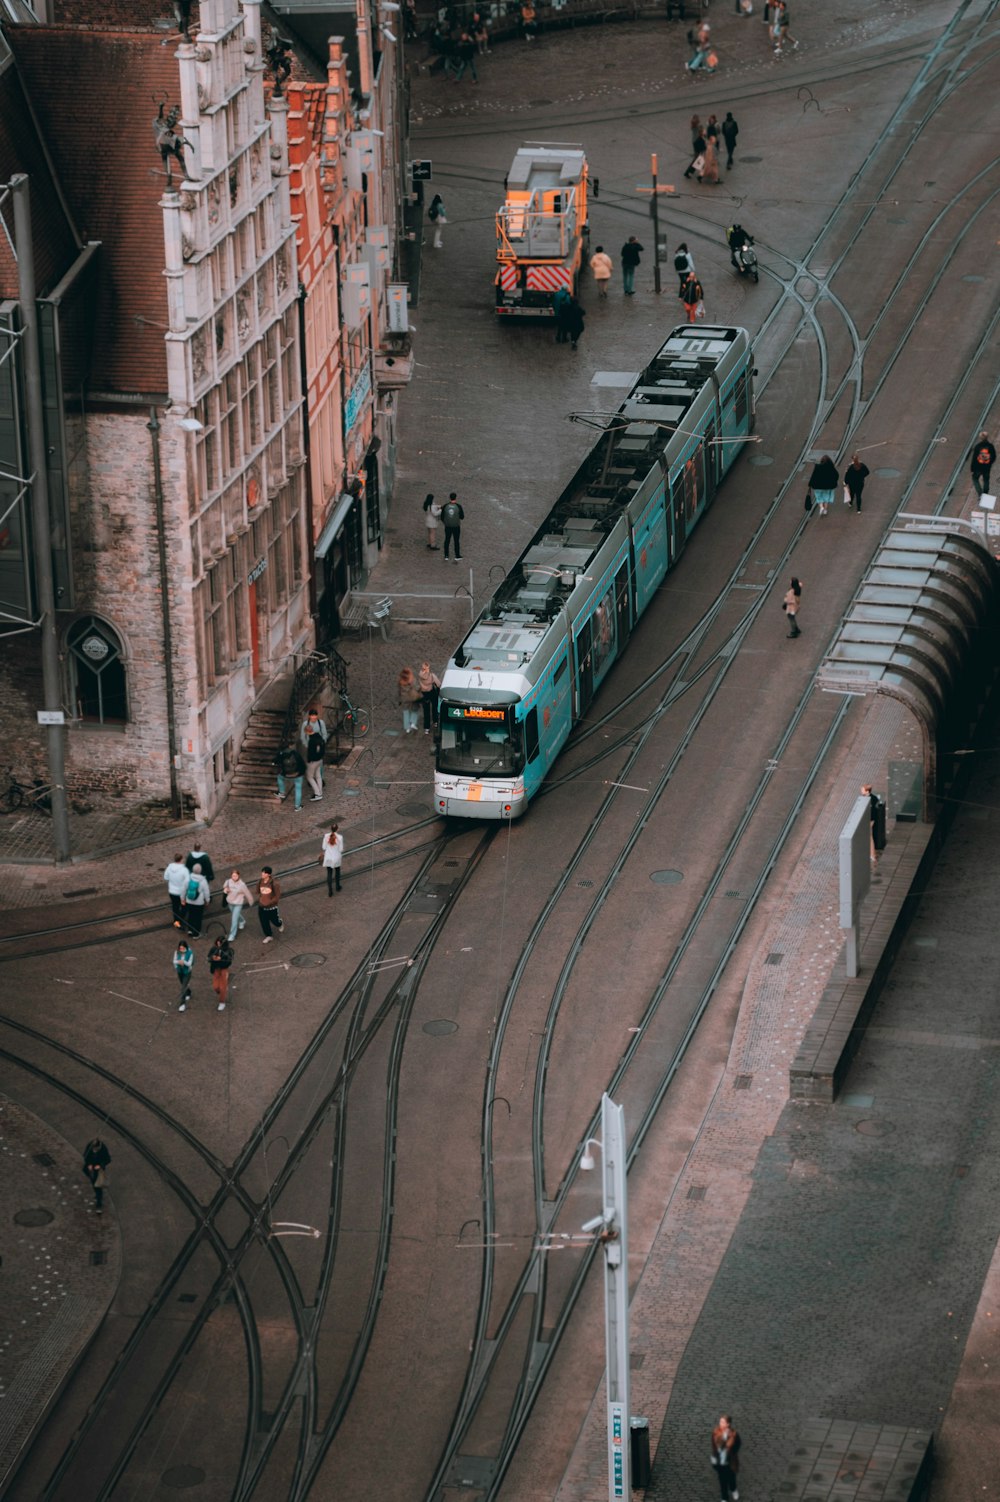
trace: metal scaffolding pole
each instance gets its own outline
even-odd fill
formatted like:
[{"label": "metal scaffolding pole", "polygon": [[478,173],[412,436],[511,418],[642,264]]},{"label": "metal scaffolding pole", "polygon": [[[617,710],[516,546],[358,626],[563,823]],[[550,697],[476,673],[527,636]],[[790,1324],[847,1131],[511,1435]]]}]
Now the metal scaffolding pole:
[{"label": "metal scaffolding pole", "polygon": [[65,782],[65,730],[59,658],[52,559],[47,466],[30,208],[29,178],[23,173],[11,178],[21,320],[25,398],[31,483],[32,545],[38,613],[40,621],[44,711],[48,742],[48,765],[51,799],[54,851],[57,865],[70,860],[68,804]]}]

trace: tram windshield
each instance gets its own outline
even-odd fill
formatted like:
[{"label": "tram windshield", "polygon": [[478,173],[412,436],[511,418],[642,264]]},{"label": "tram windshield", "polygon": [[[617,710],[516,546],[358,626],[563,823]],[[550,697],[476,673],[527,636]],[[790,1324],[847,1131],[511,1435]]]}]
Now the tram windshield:
[{"label": "tram windshield", "polygon": [[513,723],[514,705],[464,705],[441,699],[439,711],[440,728],[437,767],[440,772],[478,776],[492,775],[496,776],[513,775],[518,769],[518,759],[511,733]]}]

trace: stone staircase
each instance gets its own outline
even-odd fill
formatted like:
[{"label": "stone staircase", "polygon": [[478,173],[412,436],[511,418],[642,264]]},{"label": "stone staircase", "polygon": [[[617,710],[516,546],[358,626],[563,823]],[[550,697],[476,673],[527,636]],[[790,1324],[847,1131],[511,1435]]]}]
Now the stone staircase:
[{"label": "stone staircase", "polygon": [[239,758],[230,789],[229,797],[257,800],[274,800],[276,793],[276,771],[273,765],[273,759],[281,744],[286,718],[286,711],[256,707],[252,712],[240,747]]}]

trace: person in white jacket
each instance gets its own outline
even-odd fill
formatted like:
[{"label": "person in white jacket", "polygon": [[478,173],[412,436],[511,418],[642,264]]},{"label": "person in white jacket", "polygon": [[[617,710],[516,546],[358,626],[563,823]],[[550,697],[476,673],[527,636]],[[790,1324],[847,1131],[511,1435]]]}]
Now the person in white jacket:
[{"label": "person in white jacket", "polygon": [[239,870],[233,869],[230,875],[223,884],[223,893],[231,915],[230,931],[228,937],[229,943],[235,942],[238,931],[245,928],[245,921],[243,915],[243,907],[253,907],[253,897],[251,891],[241,877]]},{"label": "person in white jacket", "polygon": [[334,889],[339,893],[341,889],[341,867],[345,841],[339,831],[338,823],[334,822],[329,831],[324,835],[320,860],[326,871],[328,896],[332,897]]},{"label": "person in white jacket", "polygon": [[162,874],[166,883],[173,916],[173,926],[179,929],[184,927],[183,918],[184,897],[189,879],[189,872],[182,855],[176,854]]}]

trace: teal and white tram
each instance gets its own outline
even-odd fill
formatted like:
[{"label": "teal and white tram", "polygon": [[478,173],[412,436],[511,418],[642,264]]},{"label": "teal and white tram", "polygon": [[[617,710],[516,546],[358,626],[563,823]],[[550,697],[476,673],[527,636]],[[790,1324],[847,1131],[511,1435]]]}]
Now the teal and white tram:
[{"label": "teal and white tram", "polygon": [[435,772],[435,807],[441,815],[502,819],[517,818],[538,790],[569,735],[613,665],[754,426],[752,347],[747,333],[740,328],[686,325],[675,328],[625,397],[572,480],[450,660],[442,680]]}]

